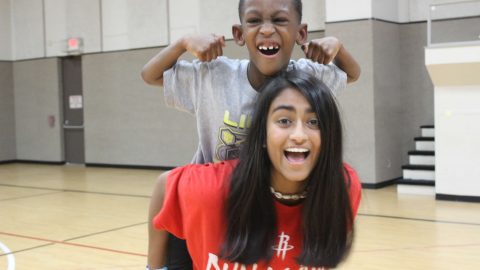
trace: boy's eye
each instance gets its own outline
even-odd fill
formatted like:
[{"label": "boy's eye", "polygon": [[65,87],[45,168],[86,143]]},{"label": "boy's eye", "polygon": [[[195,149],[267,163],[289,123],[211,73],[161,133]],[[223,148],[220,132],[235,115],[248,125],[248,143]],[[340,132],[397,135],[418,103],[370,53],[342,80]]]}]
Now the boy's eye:
[{"label": "boy's eye", "polygon": [[278,18],[274,18],[273,21],[274,23],[279,24],[283,24],[288,23],[288,18],[280,17]]},{"label": "boy's eye", "polygon": [[262,21],[258,18],[250,18],[246,20],[247,24],[257,24],[261,22]]}]

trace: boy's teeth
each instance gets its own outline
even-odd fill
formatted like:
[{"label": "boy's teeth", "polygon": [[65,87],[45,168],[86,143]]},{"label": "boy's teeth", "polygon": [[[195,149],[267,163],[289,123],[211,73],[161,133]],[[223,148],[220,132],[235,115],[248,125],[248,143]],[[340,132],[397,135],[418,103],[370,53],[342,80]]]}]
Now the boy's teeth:
[{"label": "boy's teeth", "polygon": [[280,47],[276,46],[268,46],[270,47],[264,46],[259,46],[258,48],[261,50],[270,50],[277,49]]}]

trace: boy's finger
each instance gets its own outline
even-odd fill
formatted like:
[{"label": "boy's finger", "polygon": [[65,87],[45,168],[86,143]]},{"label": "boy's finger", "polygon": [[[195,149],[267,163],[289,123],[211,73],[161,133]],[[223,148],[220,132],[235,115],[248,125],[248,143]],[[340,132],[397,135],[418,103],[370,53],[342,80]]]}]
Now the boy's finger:
[{"label": "boy's finger", "polygon": [[218,46],[216,46],[211,52],[211,60],[213,60],[217,58],[219,56],[220,56],[218,49]]},{"label": "boy's finger", "polygon": [[324,64],[326,65],[330,63],[331,61],[332,63],[333,57],[331,56],[325,56],[324,60]]},{"label": "boy's finger", "polygon": [[201,59],[202,57],[201,53],[197,52],[192,52],[192,55],[196,58],[200,60],[203,60]]},{"label": "boy's finger", "polygon": [[205,61],[209,62],[210,61],[213,59],[213,52],[210,50],[209,50],[205,52]]},{"label": "boy's finger", "polygon": [[317,62],[324,64],[328,64],[327,58],[326,58],[324,54],[323,54],[319,57],[319,61]]},{"label": "boy's finger", "polygon": [[217,57],[223,55],[223,51],[222,47],[223,47],[221,40],[219,44],[218,42],[215,47],[215,50]]},{"label": "boy's finger", "polygon": [[225,37],[222,35],[218,36],[220,35],[213,34],[213,35],[215,39],[215,43],[219,43],[220,45],[220,46],[224,47],[225,45]]},{"label": "boy's finger", "polygon": [[224,47],[226,46],[225,42],[225,38],[222,34],[221,39],[221,46]]},{"label": "boy's finger", "polygon": [[204,51],[203,53],[199,53],[198,59],[203,62],[208,60],[205,59],[207,59],[206,54]]},{"label": "boy's finger", "polygon": [[316,60],[314,58],[314,56],[315,50],[314,49],[309,47],[309,49],[308,49],[306,54],[308,59]]},{"label": "boy's finger", "polygon": [[309,46],[309,43],[305,43],[301,45],[301,49],[303,50],[305,54],[307,54]]},{"label": "boy's finger", "polygon": [[[304,44],[302,45],[302,49],[304,53],[306,58],[308,59],[312,59],[310,57],[311,56],[311,52],[310,52],[309,51],[309,47],[307,42],[306,44]],[[309,52],[310,54],[310,55],[309,57]]]},{"label": "boy's finger", "polygon": [[218,46],[216,46],[216,51],[217,57],[220,56],[224,55],[223,54],[222,46],[220,45]]},{"label": "boy's finger", "polygon": [[317,62],[323,64],[323,61],[324,57],[323,52],[317,50],[316,52],[312,54],[312,61]]}]

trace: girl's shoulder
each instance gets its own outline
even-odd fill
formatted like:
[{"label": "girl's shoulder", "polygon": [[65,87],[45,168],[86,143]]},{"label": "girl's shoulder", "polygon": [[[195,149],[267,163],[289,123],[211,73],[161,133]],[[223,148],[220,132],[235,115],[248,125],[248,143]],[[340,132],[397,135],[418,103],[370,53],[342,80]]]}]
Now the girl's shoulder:
[{"label": "girl's shoulder", "polygon": [[360,179],[357,173],[351,166],[346,163],[344,163],[345,174],[346,173],[348,177],[346,177],[347,185],[349,193],[352,210],[352,211],[355,217],[357,213],[361,199],[362,193],[361,188],[362,190],[362,188]]}]

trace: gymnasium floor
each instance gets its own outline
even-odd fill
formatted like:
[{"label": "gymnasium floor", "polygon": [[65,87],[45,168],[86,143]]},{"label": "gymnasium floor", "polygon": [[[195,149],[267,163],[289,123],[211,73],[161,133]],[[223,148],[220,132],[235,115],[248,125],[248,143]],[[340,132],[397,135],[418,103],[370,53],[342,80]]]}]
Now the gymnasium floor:
[{"label": "gymnasium floor", "polygon": [[[159,171],[83,167],[70,165],[66,166],[18,164],[0,164],[0,270],[53,269],[144,269],[146,261],[147,233],[147,211],[151,189]],[[438,201],[429,196],[411,195],[397,195],[395,187],[391,186],[377,190],[364,190],[362,202],[356,224],[356,241],[351,256],[339,269],[480,269],[480,203],[469,203]]]}]

